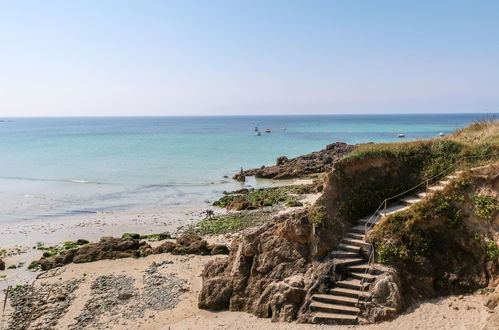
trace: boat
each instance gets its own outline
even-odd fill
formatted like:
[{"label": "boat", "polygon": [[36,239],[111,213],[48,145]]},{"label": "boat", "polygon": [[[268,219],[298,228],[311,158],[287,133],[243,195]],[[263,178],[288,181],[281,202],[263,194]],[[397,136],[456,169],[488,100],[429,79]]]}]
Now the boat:
[{"label": "boat", "polygon": [[265,129],[266,134],[267,133],[271,133],[271,131],[268,127],[267,129]]},{"label": "boat", "polygon": [[255,133],[256,136],[261,136],[261,132],[257,131]]},{"label": "boat", "polygon": [[288,129],[285,127],[281,129],[284,131],[286,131]]},{"label": "boat", "polygon": [[445,136],[445,134],[441,132],[442,133],[439,133],[440,138],[441,137]]},{"label": "boat", "polygon": [[399,136],[397,137],[401,138],[405,137],[405,134],[401,133],[397,135]]},{"label": "boat", "polygon": [[259,131],[258,127],[254,127],[254,131],[257,132]]}]

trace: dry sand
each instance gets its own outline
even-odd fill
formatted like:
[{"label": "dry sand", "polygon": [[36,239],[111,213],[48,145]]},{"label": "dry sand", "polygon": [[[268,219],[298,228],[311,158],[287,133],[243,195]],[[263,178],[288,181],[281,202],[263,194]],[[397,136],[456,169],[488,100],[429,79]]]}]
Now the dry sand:
[{"label": "dry sand", "polygon": [[[209,256],[175,256],[168,254],[163,255],[154,255],[139,259],[104,260],[85,264],[71,264],[61,268],[62,273],[50,278],[38,280],[38,284],[60,283],[74,279],[84,279],[75,293],[77,297],[72,303],[68,311],[58,322],[56,329],[66,329],[75,322],[74,318],[79,315],[85,307],[86,301],[92,297],[90,285],[98,276],[111,274],[118,275],[125,275],[131,277],[138,283],[142,280],[146,270],[153,262],[159,264],[167,260],[174,263],[161,266],[161,274],[175,276],[186,281],[184,290],[189,290],[181,294],[181,300],[174,309],[159,311],[145,311],[144,317],[133,319],[127,318],[125,313],[111,323],[107,323],[107,329],[162,329],[166,330],[207,329],[284,329],[288,330],[301,329],[425,329],[480,329],[486,324],[486,319],[489,314],[483,305],[484,295],[472,295],[460,297],[449,297],[426,302],[412,309],[391,322],[387,322],[374,325],[360,326],[334,326],[288,323],[273,323],[267,319],[259,319],[250,314],[238,312],[211,312],[197,309],[197,299],[202,285],[200,275],[206,262],[217,257]],[[108,320],[109,316],[105,313],[96,317],[102,321]],[[136,288],[138,293],[141,289],[139,284]],[[126,301],[123,306],[126,310]]]}]

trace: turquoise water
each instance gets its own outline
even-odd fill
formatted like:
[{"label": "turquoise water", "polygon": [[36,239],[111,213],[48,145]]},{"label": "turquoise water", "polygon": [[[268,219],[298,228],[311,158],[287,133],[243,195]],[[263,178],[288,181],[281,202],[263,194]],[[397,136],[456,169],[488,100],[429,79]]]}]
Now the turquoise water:
[{"label": "turquoise water", "polygon": [[[101,211],[137,211],[151,209],[165,209],[172,205],[208,202],[225,190],[235,189],[241,185],[223,177],[232,175],[240,169],[274,164],[277,157],[281,155],[292,157],[324,148],[326,144],[338,141],[350,143],[392,141],[398,141],[397,133],[406,133],[406,140],[433,137],[463,127],[484,115],[478,114],[447,114],[443,115],[380,115],[278,116],[198,117],[57,118],[12,118],[0,124],[0,222],[13,222],[45,217],[54,217]],[[255,136],[253,126],[272,129],[272,133]]]}]

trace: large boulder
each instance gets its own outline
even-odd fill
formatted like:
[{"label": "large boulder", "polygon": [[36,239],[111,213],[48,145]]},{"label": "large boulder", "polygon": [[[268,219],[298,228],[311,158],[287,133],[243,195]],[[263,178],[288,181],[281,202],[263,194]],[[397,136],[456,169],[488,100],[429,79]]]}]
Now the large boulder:
[{"label": "large boulder", "polygon": [[401,292],[401,286],[399,278],[394,269],[390,269],[387,267],[384,274],[379,276],[375,282],[370,287],[369,294],[371,298],[365,305],[363,312],[366,319],[371,322],[378,322],[390,320],[394,318],[404,309],[403,298]]},{"label": "large boulder", "polygon": [[[227,309],[234,311],[245,311],[260,317],[267,317],[277,321],[289,321],[297,319],[300,313],[308,311],[302,309],[306,297],[315,282],[314,272],[324,267],[315,267],[311,264],[317,256],[317,251],[325,251],[324,244],[317,241],[322,236],[314,232],[313,226],[308,216],[308,210],[301,210],[288,214],[279,216],[258,228],[246,232],[239,238],[233,240],[229,256],[223,259],[218,259],[207,264],[203,273],[203,285],[198,302],[199,308],[216,310]],[[342,231],[330,232],[324,234],[330,244],[334,244]]]}]

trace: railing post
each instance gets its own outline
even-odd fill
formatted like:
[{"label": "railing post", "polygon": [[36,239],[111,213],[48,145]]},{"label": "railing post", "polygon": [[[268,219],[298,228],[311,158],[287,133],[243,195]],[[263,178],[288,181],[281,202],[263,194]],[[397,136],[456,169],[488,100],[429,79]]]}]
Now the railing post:
[{"label": "railing post", "polygon": [[387,203],[387,199],[385,199],[384,202],[384,216],[386,216]]}]

